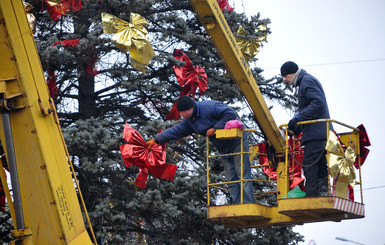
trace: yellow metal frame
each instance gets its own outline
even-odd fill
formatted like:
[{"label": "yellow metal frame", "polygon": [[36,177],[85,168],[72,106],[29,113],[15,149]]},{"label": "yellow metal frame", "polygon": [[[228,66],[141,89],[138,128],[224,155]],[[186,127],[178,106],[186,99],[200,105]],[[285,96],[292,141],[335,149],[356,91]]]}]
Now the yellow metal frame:
[{"label": "yellow metal frame", "polygon": [[[216,183],[210,183],[209,163],[212,158],[224,156],[249,153],[251,158],[256,156],[258,148],[252,146],[250,151],[230,154],[222,154],[216,155],[210,154],[209,141],[207,136],[207,181],[208,211],[207,215],[209,220],[220,222],[230,227],[264,227],[274,225],[301,224],[310,222],[331,221],[338,221],[346,219],[364,218],[364,208],[362,192],[362,188],[361,169],[359,167],[359,181],[361,196],[361,202],[359,203],[335,196],[321,197],[291,198],[289,199],[281,197],[286,196],[289,190],[289,183],[290,177],[288,173],[289,160],[288,131],[286,130],[285,160],[277,165],[277,191],[260,193],[265,194],[276,193],[278,206],[273,207],[254,203],[243,204],[243,188],[241,188],[241,204],[230,205],[210,206],[210,188],[218,188],[226,192],[226,188],[222,188],[219,186],[234,183],[240,183],[242,187],[244,181],[262,181],[260,180],[243,178],[243,158],[241,158],[241,178],[237,181],[231,181]],[[346,127],[353,131],[348,133],[340,134],[340,138],[344,144],[354,143],[359,151],[359,129],[331,119],[321,119],[298,123],[302,124],[318,123],[323,122],[329,125],[329,123],[335,123]],[[242,139],[243,135],[242,130],[236,129],[216,130],[216,135],[223,139],[238,138]],[[354,206],[354,209],[341,209],[337,204],[342,202],[347,206]],[[287,128],[287,123],[278,127],[281,129]],[[255,165],[254,167],[264,167],[267,165]],[[248,130],[246,131],[258,132],[254,130]],[[327,132],[329,132],[329,126],[327,126]],[[268,182],[274,182],[269,178]],[[356,151],[358,155],[361,152]]]},{"label": "yellow metal frame", "polygon": [[[1,108],[4,115],[8,115],[12,134],[12,140],[5,140],[5,132],[0,130],[1,143],[7,142],[13,145],[16,164],[16,173],[12,171],[11,176],[17,177],[21,202],[13,203],[9,191],[5,190],[12,216],[15,230],[12,234],[24,244],[93,244],[85,225],[79,201],[74,185],[74,178],[77,185],[76,175],[71,173],[70,167],[74,173],[60,127],[53,101],[50,97],[34,39],[24,8],[22,0],[0,0],[0,52],[3,56],[0,60],[0,91],[3,101]],[[22,228],[15,219],[15,213],[22,218]],[[3,186],[7,186],[4,174],[1,175]],[[4,125],[9,123],[0,120],[0,128],[4,129]],[[89,222],[90,230],[95,244],[96,240]],[[88,216],[82,199],[84,211],[89,221]],[[3,149],[9,154],[8,149]]]},{"label": "yellow metal frame", "polygon": [[[358,157],[360,155],[359,138],[359,129],[333,119],[319,119],[317,120],[313,120],[305,121],[297,123],[299,125],[303,125],[315,123],[326,123],[326,128],[327,132],[326,133],[328,139],[329,135],[329,124],[332,123],[342,126],[352,131],[347,133],[343,133],[339,134],[341,140],[345,145],[349,145],[352,143],[356,146],[355,151]],[[359,175],[359,180],[358,184],[360,188],[360,193],[361,203],[363,204],[362,180],[361,171],[361,165],[360,158],[358,158],[359,168],[358,167]],[[284,124],[279,126],[280,129],[286,129],[285,132],[286,145],[288,145],[288,135],[287,124]],[[288,162],[288,147],[286,147],[285,160],[285,167],[287,167],[289,163]],[[329,187],[333,187],[330,183],[330,178],[328,178],[328,183]],[[329,162],[329,154],[327,154],[327,159]],[[328,188],[329,194],[330,196],[330,188]]]},{"label": "yellow metal frame", "polygon": [[[210,155],[209,140],[207,136],[206,143],[207,141],[206,155],[207,167],[206,165],[207,173],[207,180],[208,206],[210,206],[210,187],[217,188],[227,192],[227,189],[219,186],[235,183],[240,183],[240,189],[241,193],[240,199],[240,203],[243,204],[243,187],[244,181],[258,181],[267,182],[266,180],[250,179],[243,179],[243,157],[241,157],[241,179],[236,181],[228,181],[217,183],[210,183],[209,172],[209,161],[214,158],[238,155],[249,154],[252,156],[253,152],[249,150],[249,152],[243,152],[243,132],[246,131],[254,133],[261,133],[257,131],[250,129],[241,130],[237,128],[232,129],[226,129],[216,130],[215,134],[216,138],[223,139],[230,139],[239,138],[241,143],[241,152],[235,153],[226,154]],[[251,168],[261,167],[265,167],[265,165],[255,165]],[[274,182],[276,181],[271,181],[269,176],[269,182]],[[266,194],[265,192],[261,194]]]}]

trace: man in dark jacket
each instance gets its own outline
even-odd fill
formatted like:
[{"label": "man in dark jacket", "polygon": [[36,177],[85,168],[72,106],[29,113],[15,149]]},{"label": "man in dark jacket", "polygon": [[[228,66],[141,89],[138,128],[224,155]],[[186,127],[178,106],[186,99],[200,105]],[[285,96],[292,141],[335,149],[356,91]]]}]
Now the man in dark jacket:
[{"label": "man in dark jacket", "polygon": [[[304,155],[302,163],[306,181],[305,187],[306,191],[306,196],[326,196],[328,193],[328,171],[325,148],[327,133],[327,123],[323,122],[301,125],[296,125],[297,122],[321,119],[330,119],[328,107],[325,95],[322,86],[318,80],[304,70],[299,68],[294,62],[288,61],[281,66],[281,71],[284,81],[298,88],[298,103],[299,113],[292,118],[288,124],[288,129],[297,134],[302,131],[302,135],[301,142],[304,147]],[[329,130],[333,130],[331,123],[329,123]]]},{"label": "man in dark jacket", "polygon": [[[221,154],[235,153],[240,152],[241,144],[240,139],[221,140],[215,138],[215,129],[223,129],[228,121],[237,119],[237,114],[233,109],[218,101],[213,100],[207,101],[196,102],[187,96],[181,96],[177,102],[177,108],[184,120],[177,125],[158,134],[151,140],[146,143],[150,149],[156,143],[163,143],[171,140],[175,140],[196,133],[204,136],[208,136],[211,142]],[[236,155],[223,157],[225,172],[228,181],[235,181],[240,179],[240,169],[241,155]],[[254,203],[254,196],[252,182],[246,181],[243,185],[243,203]],[[230,185],[230,194],[232,199],[232,203],[240,203],[240,183],[234,183]],[[251,172],[249,154],[243,154],[243,174],[244,179],[251,179]],[[244,133],[243,144],[243,152],[249,152],[249,145],[247,137],[247,133]]]}]

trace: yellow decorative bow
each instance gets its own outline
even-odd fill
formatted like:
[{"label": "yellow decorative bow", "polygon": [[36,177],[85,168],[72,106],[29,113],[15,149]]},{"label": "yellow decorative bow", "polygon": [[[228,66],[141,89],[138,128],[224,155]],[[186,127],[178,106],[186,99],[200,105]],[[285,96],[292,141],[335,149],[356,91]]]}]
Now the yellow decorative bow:
[{"label": "yellow decorative bow", "polygon": [[34,7],[32,5],[28,3],[23,1],[24,9],[25,9],[27,18],[31,28],[33,34],[35,34],[36,28],[36,19],[34,15],[28,12]]},{"label": "yellow decorative bow", "polygon": [[[237,43],[243,54],[246,60],[249,62],[257,55],[260,49],[262,41],[266,41],[267,36],[266,32],[262,37],[247,39],[247,40],[243,37],[246,37],[246,33],[243,27],[240,25],[238,28],[236,35],[236,39]],[[262,32],[267,30],[266,26],[264,25],[259,25],[257,30],[255,30],[255,34],[259,33],[257,32]]]},{"label": "yellow decorative bow", "polygon": [[148,32],[145,27],[150,24],[140,15],[135,13],[131,13],[129,23],[116,17],[116,16],[106,13],[102,13],[101,16],[105,34],[115,34],[111,39],[116,47],[123,52],[129,52],[131,57],[131,64],[133,68],[140,71],[145,72],[145,65],[148,65],[150,61],[154,55],[154,51],[151,44],[147,39]]},{"label": "yellow decorative bow", "polygon": [[62,0],[47,0],[46,2],[51,6],[56,6],[58,3],[59,5]]},{"label": "yellow decorative bow", "polygon": [[354,150],[351,146],[348,146],[344,153],[344,151],[336,135],[331,131],[329,131],[329,135],[327,143],[325,149],[330,153],[329,160],[329,170],[332,177],[338,177],[338,182],[348,184],[354,187],[356,182],[356,178],[355,171],[353,167],[353,162],[354,164],[356,158],[356,154]]}]

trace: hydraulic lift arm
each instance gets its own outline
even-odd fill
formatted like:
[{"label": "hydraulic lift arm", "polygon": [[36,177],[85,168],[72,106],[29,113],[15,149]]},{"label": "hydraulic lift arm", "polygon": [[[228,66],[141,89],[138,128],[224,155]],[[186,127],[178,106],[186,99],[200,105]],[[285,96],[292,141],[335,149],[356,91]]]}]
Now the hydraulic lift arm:
[{"label": "hydraulic lift arm", "polygon": [[273,118],[259,89],[247,62],[238,46],[236,41],[216,0],[189,0],[195,10],[201,23],[202,23],[207,31],[221,56],[233,80],[239,87],[249,104],[257,120],[260,129],[265,136],[271,147],[273,147],[276,153],[284,153],[284,148],[285,144],[284,139],[280,133],[278,127]]},{"label": "hydraulic lift arm", "polygon": [[5,149],[11,174],[13,196],[13,200],[7,195],[10,208],[14,206],[14,212],[11,211],[15,229],[12,233],[16,239],[12,244],[92,244],[90,237],[86,229],[70,169],[71,164],[66,146],[61,131],[53,102],[49,95],[43,71],[35,44],[33,35],[26,16],[22,0],[0,0],[0,95],[2,120],[0,120],[0,136],[2,145]]}]

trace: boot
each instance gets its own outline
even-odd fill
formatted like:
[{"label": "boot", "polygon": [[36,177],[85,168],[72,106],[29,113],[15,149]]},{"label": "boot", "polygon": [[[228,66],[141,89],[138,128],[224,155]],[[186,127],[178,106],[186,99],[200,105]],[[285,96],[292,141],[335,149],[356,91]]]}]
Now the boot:
[{"label": "boot", "polygon": [[318,190],[319,188],[319,196],[324,196],[322,197],[329,196],[328,189],[329,191],[328,184],[328,177],[323,177],[325,178],[320,178],[319,181]]}]

